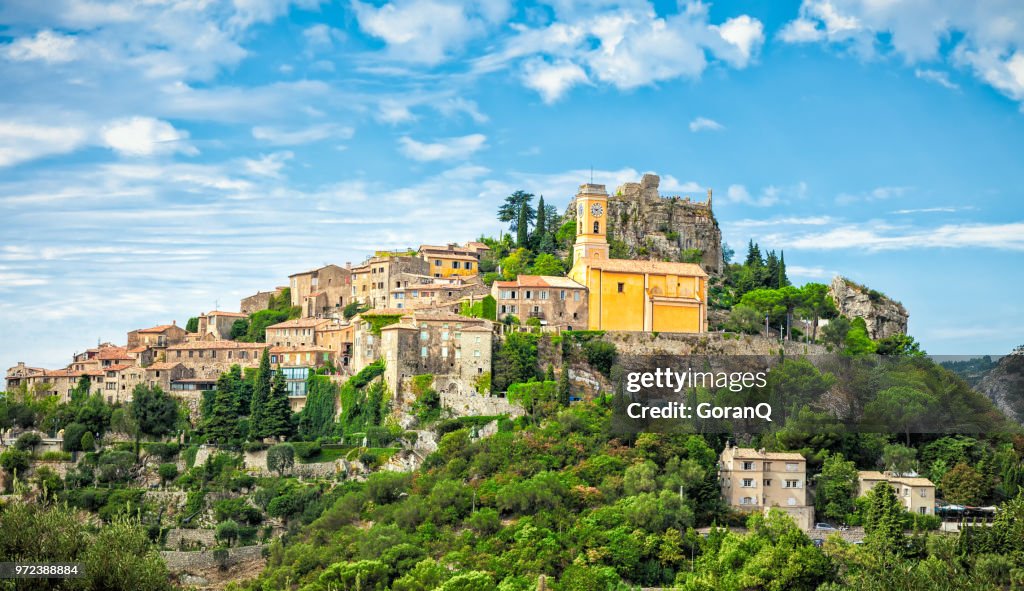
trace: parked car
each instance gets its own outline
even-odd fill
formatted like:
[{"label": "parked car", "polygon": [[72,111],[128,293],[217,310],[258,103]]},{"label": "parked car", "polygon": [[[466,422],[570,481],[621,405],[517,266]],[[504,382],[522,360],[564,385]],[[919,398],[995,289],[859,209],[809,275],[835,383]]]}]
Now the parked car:
[{"label": "parked car", "polygon": [[834,531],[838,531],[838,528],[826,523],[817,523],[814,528],[815,530]]}]

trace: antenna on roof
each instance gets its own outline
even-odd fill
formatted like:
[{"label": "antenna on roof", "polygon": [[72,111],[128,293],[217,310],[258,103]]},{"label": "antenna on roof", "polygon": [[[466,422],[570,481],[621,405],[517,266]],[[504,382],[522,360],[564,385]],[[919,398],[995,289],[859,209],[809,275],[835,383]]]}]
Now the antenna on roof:
[{"label": "antenna on roof", "polygon": [[215,299],[215,311],[219,310],[219,299]]},{"label": "antenna on roof", "polygon": [[593,165],[591,165],[590,178],[590,184],[593,184]]}]

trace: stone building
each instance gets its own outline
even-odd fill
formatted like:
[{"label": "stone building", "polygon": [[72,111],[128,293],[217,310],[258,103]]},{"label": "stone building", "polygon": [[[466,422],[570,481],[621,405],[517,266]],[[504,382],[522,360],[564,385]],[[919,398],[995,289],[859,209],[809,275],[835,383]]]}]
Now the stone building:
[{"label": "stone building", "polygon": [[126,403],[131,401],[135,387],[146,382],[146,370],[140,366],[124,364],[106,366],[102,368],[103,376],[97,379],[102,385],[101,394],[107,403]]},{"label": "stone building", "polygon": [[575,198],[577,233],[574,249],[574,263],[568,277],[588,288],[589,299],[588,306],[589,330],[600,330],[701,333],[707,331],[708,276],[699,265],[690,263],[611,259],[607,237],[608,197],[603,185],[583,184]]},{"label": "stone building", "polygon": [[239,320],[244,320],[248,318],[247,314],[240,312],[221,311],[217,310],[201,314],[198,318],[198,326],[197,333],[202,340],[208,337],[218,340],[226,340],[231,338],[232,328],[235,322]]},{"label": "stone building", "polygon": [[519,275],[515,281],[495,281],[490,292],[497,302],[497,312],[499,321],[511,316],[517,317],[524,323],[531,318],[538,318],[542,325],[568,330],[588,328],[588,296],[586,287],[566,277]]},{"label": "stone building", "polygon": [[361,266],[352,268],[352,297],[373,309],[399,308],[391,289],[407,287],[411,283],[416,283],[420,278],[430,276],[428,261],[416,255],[408,252],[396,253],[385,253],[381,252],[370,258]]},{"label": "stone building", "polygon": [[439,306],[462,301],[478,301],[490,293],[486,285],[476,276],[465,277],[453,275],[447,278],[434,278],[422,276],[417,278],[410,276],[405,277],[401,287],[396,287],[391,290],[391,299],[397,309],[416,309]]},{"label": "stone building", "polygon": [[236,363],[243,368],[259,366],[261,354],[268,345],[264,343],[250,343],[220,340],[192,341],[167,347],[165,362],[179,363],[192,372],[196,380],[209,379],[214,380]]},{"label": "stone building", "polygon": [[314,344],[327,349],[331,352],[332,361],[336,369],[343,372],[349,372],[351,368],[355,327],[352,323],[333,322],[316,328],[314,334]]},{"label": "stone building", "polygon": [[145,367],[145,383],[150,387],[159,387],[166,392],[171,392],[171,384],[176,381],[194,377],[194,372],[185,367],[185,365],[179,362],[157,362]]},{"label": "stone building", "polygon": [[289,283],[291,299],[291,305],[301,307],[303,317],[325,317],[340,316],[342,308],[349,303],[352,284],[352,273],[350,269],[332,265],[326,266],[289,276]]},{"label": "stone building", "polygon": [[434,374],[434,386],[439,391],[465,394],[474,392],[476,381],[484,374],[491,371],[492,345],[494,322],[441,312],[430,313],[421,311],[409,314],[396,323],[385,326],[380,330],[380,355],[385,361],[385,379],[399,402],[408,390],[408,380],[417,375]]},{"label": "stone building", "polygon": [[[624,183],[607,202],[607,234],[625,249],[624,258],[674,261],[689,260],[690,255],[698,258],[701,266],[708,274],[719,274],[725,271],[721,245],[721,232],[712,210],[712,195],[709,189],[706,201],[696,201],[687,196],[662,196],[659,192],[660,178],[654,174],[645,174],[640,182]],[[575,221],[579,217],[579,203],[574,199],[569,205],[565,219]]]},{"label": "stone building", "polygon": [[26,366],[23,362],[19,362],[16,366],[9,368],[6,373],[5,391],[12,393],[22,388],[37,394],[58,396],[61,402],[66,404],[70,399],[71,391],[76,387],[80,379],[84,375],[88,376],[91,381],[90,394],[101,393],[104,373],[100,369],[78,370],[73,370],[69,368],[54,370]]},{"label": "stone building", "polygon": [[250,315],[263,310],[269,309],[272,300],[280,295],[284,288],[278,287],[273,291],[262,291],[247,297],[241,299],[239,309],[243,314]]},{"label": "stone building", "polygon": [[935,485],[928,478],[899,476],[891,472],[858,471],[858,496],[863,496],[880,482],[886,482],[893,487],[899,500],[907,511],[922,515],[935,515]]},{"label": "stone building", "polygon": [[267,327],[265,340],[268,344],[276,346],[310,346],[315,344],[315,334],[317,329],[332,324],[331,320],[320,318],[307,318],[289,320]]},{"label": "stone building", "polygon": [[800,528],[806,531],[812,528],[814,523],[814,508],[808,501],[806,477],[806,460],[801,454],[789,452],[770,452],[727,445],[719,457],[719,479],[722,497],[731,508],[741,511],[767,511],[773,508],[784,511],[794,519]]},{"label": "stone building", "polygon": [[353,327],[352,344],[352,357],[351,366],[354,373],[380,358],[381,354],[380,343],[381,334],[377,327],[381,327],[388,323],[396,323],[410,311],[401,309],[374,309],[363,313],[353,318],[351,322]]},{"label": "stone building", "polygon": [[139,329],[132,331],[127,334],[127,349],[133,349],[144,346],[156,349],[163,349],[170,345],[176,344],[184,341],[187,333],[184,329],[176,325],[176,321],[172,321],[171,325],[162,325],[149,328]]}]

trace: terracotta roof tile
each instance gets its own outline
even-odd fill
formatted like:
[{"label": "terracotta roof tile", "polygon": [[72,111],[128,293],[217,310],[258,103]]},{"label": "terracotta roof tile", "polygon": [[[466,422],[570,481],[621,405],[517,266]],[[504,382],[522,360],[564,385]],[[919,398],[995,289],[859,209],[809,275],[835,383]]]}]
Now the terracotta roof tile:
[{"label": "terracotta roof tile", "polygon": [[169,329],[174,328],[177,326],[172,324],[173,325],[161,325],[149,328],[139,329],[135,332],[141,333],[145,333],[149,334],[154,333],[161,333],[166,331]]},{"label": "terracotta roof tile", "polygon": [[148,371],[153,370],[171,370],[178,366],[183,365],[179,362],[159,362],[148,365],[145,369]]},{"label": "terracotta roof tile", "polygon": [[648,273],[687,276],[707,277],[707,273],[697,264],[672,262],[616,259],[598,259],[588,258],[579,262],[594,269],[616,272],[635,273]]}]

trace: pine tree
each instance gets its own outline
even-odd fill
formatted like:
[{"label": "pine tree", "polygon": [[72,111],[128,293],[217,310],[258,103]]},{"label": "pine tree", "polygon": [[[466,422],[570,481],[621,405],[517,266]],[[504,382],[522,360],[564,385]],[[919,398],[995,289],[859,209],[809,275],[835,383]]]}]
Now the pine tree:
[{"label": "pine tree", "polygon": [[553,365],[549,364],[546,371],[545,376],[545,381],[555,381],[555,374]]},{"label": "pine tree", "polygon": [[266,425],[267,419],[266,408],[269,400],[273,376],[271,368],[268,349],[264,349],[252,394],[250,405],[250,439],[257,440],[269,435]]},{"label": "pine tree", "polygon": [[524,201],[520,206],[520,209],[517,221],[517,246],[525,248],[529,246],[529,213],[531,209],[528,203]]},{"label": "pine tree", "polygon": [[759,246],[750,239],[748,246],[748,254],[744,264],[749,267],[760,267],[764,264],[759,247]]},{"label": "pine tree", "polygon": [[779,267],[779,260],[774,251],[769,251],[767,255],[763,272],[761,276],[761,285],[766,288],[771,289],[778,289]]},{"label": "pine tree", "polygon": [[290,406],[285,376],[283,372],[279,370],[274,375],[269,397],[265,409],[264,421],[265,427],[264,436],[286,438],[293,434],[292,412]]}]

